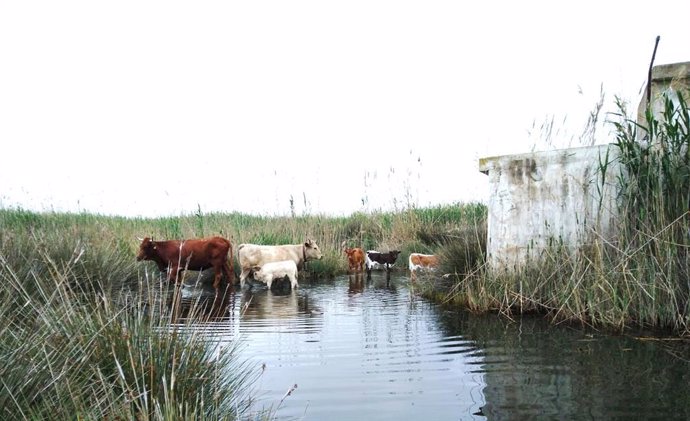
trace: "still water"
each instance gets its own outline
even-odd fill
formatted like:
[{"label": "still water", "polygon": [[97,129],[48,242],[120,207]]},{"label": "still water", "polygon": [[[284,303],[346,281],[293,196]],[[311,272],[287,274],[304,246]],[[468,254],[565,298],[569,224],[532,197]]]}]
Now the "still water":
[{"label": "still water", "polygon": [[296,291],[268,291],[259,287],[233,295],[223,318],[202,327],[219,342],[241,341],[241,356],[264,370],[254,386],[259,406],[278,408],[275,416],[280,420],[503,420],[546,419],[690,419],[690,348],[686,342],[633,334],[616,336],[562,325],[556,326],[534,317],[511,320],[494,315],[479,316],[444,309],[414,294],[408,278],[394,273],[388,281],[384,274],[373,273],[371,278],[347,276],[312,284],[304,280]]}]

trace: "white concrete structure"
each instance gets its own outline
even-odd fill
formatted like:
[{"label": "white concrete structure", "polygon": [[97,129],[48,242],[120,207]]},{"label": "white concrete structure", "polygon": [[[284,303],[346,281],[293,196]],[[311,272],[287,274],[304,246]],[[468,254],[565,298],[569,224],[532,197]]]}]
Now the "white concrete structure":
[{"label": "white concrete structure", "polygon": [[488,207],[488,260],[494,268],[514,269],[519,267],[530,258],[537,258],[550,245],[561,242],[571,250],[599,235],[609,239],[613,238],[617,178],[621,173],[616,161],[617,149],[611,145],[597,146],[484,158],[479,160],[479,170],[489,176],[490,196]]},{"label": "white concrete structure", "polygon": [[[658,120],[663,121],[664,103],[664,95],[668,96],[674,104],[677,109],[679,105],[678,92],[682,93],[687,104],[690,100],[690,62],[681,62],[654,66],[651,73],[650,105],[653,114]],[[647,86],[645,86],[645,92],[640,101],[637,112],[637,123],[643,126],[648,125],[645,116],[647,104]],[[643,140],[645,135],[645,130],[638,130],[638,140]]]}]

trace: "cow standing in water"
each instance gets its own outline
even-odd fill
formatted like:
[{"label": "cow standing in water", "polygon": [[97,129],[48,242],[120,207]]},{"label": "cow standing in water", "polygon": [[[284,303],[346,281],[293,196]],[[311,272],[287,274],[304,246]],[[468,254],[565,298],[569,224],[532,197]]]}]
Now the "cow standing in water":
[{"label": "cow standing in water", "polygon": [[351,273],[359,272],[363,272],[364,265],[365,261],[365,257],[364,252],[361,248],[346,248],[343,252],[347,255],[348,261],[348,271]]},{"label": "cow standing in water", "polygon": [[222,237],[216,237],[201,239],[155,241],[147,237],[142,240],[136,261],[147,260],[154,261],[161,272],[168,269],[168,282],[178,282],[178,272],[186,270],[192,270],[199,271],[214,268],[214,278],[213,287],[219,289],[222,274],[230,285],[234,289],[234,276],[232,247],[230,241]]},{"label": "cow standing in water", "polygon": [[247,276],[251,273],[256,266],[260,267],[267,263],[288,260],[292,260],[298,268],[302,268],[305,262],[311,260],[318,260],[322,258],[322,254],[316,243],[309,238],[304,244],[275,245],[271,246],[267,245],[241,244],[238,247],[238,260],[241,267],[240,282],[241,289],[243,287]]},{"label": "cow standing in water", "polygon": [[384,265],[388,275],[390,271],[390,268],[396,261],[400,251],[396,250],[392,250],[386,253],[383,253],[375,251],[367,251],[367,266],[367,275],[370,277],[371,271],[375,264]]},{"label": "cow standing in water", "polygon": [[409,267],[411,280],[416,280],[416,270],[423,270],[434,271],[439,265],[439,259],[436,255],[416,253],[411,253],[409,257]]}]

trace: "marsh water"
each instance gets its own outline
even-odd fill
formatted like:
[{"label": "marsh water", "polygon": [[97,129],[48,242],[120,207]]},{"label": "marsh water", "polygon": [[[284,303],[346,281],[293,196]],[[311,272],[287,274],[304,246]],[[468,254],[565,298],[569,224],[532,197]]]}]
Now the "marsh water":
[{"label": "marsh water", "polygon": [[[416,295],[405,275],[374,273],[370,277],[343,276],[311,284],[303,279],[297,291],[271,291],[258,287],[233,294],[217,320],[199,325],[215,342],[241,341],[241,356],[263,372],[253,386],[259,407],[274,407],[277,420],[500,420],[551,419],[690,419],[690,349],[687,342],[644,334],[612,335],[582,328],[550,324],[539,317],[527,317],[511,320],[495,315],[480,316],[445,309]],[[211,293],[187,288],[186,297]]]}]

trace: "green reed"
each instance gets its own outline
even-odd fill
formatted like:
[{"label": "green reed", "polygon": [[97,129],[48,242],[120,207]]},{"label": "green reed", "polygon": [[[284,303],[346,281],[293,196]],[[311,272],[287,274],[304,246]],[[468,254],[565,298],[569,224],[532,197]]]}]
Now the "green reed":
[{"label": "green reed", "polygon": [[[648,326],[671,330],[681,334],[688,333],[690,325],[690,261],[688,254],[690,243],[690,223],[688,209],[690,202],[690,144],[688,107],[681,93],[677,99],[664,97],[664,112],[659,118],[647,112],[645,124],[639,124],[626,116],[624,105],[619,102],[619,121],[613,122],[616,132],[616,146],[620,162],[618,210],[618,218],[614,238],[595,232],[585,242],[575,249],[555,239],[537,258],[529,261],[518,270],[494,270],[478,264],[475,270],[456,277],[450,285],[441,283],[446,289],[440,294],[427,284],[424,291],[444,302],[465,306],[477,312],[496,311],[511,317],[515,314],[532,312],[547,315],[555,321],[576,321],[585,324],[623,329],[635,326]],[[456,244],[448,248],[453,256],[460,256],[472,246]],[[600,171],[614,171],[608,164],[600,165]]]},{"label": "green reed", "polygon": [[[0,221],[0,313],[3,323],[0,327],[0,417],[7,420],[46,419],[122,419],[163,420],[238,419],[250,410],[250,387],[259,372],[237,359],[236,344],[221,348],[191,328],[194,318],[171,326],[173,315],[165,299],[153,298],[153,294],[166,295],[168,290],[157,282],[151,285],[146,284],[148,277],[134,261],[128,250],[118,239],[99,237],[110,232],[103,217],[88,221],[68,215],[36,215],[40,225],[33,218],[16,218],[17,212],[3,211]],[[22,236],[27,219],[33,227]]]}]

